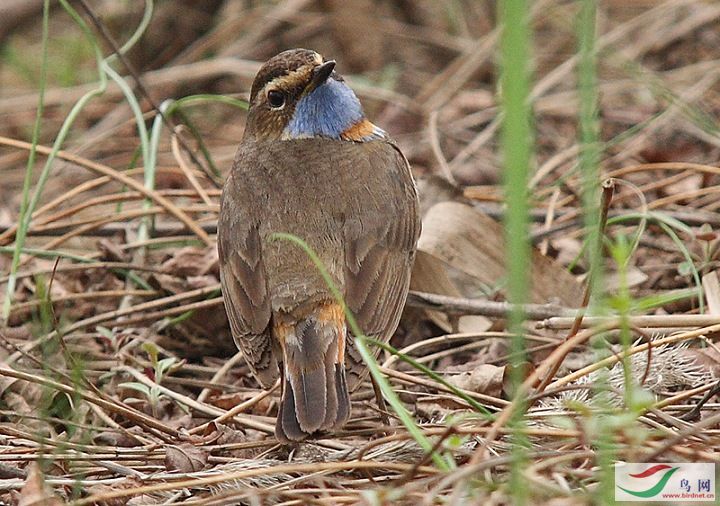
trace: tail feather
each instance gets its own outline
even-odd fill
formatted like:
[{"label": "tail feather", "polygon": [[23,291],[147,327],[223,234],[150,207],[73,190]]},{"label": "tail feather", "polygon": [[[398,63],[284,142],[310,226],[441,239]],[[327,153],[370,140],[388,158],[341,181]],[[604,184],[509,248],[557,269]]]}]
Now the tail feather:
[{"label": "tail feather", "polygon": [[325,416],[319,429],[325,430],[332,429],[335,425],[336,415],[338,408],[338,394],[334,379],[335,379],[334,371],[336,366],[338,341],[334,340],[330,345],[324,357],[324,378],[326,393],[326,397]]},{"label": "tail feather", "polygon": [[299,426],[295,414],[295,406],[294,395],[292,395],[292,388],[287,378],[283,383],[282,389],[281,402],[279,408],[275,429],[276,437],[279,441],[284,442],[299,441],[304,439],[307,435]]},{"label": "tail feather", "polygon": [[340,428],[350,416],[350,403],[344,368],[345,336],[345,322],[342,308],[336,304],[327,304],[319,308],[299,322],[283,325],[275,325],[276,336],[282,345],[284,359],[283,363],[284,381],[276,428],[276,436],[282,441],[299,441],[316,432]]},{"label": "tail feather", "polygon": [[344,364],[336,364],[334,374],[335,381],[334,382],[338,400],[338,404],[335,422],[331,428],[334,429],[339,429],[347,422],[350,416],[350,401],[349,392],[346,380]]},{"label": "tail feather", "polygon": [[298,424],[302,431],[308,434],[315,432],[322,426],[328,406],[327,399],[326,379],[324,369],[317,369],[313,370],[303,371],[294,374],[290,374],[289,379],[295,404],[295,413]]}]

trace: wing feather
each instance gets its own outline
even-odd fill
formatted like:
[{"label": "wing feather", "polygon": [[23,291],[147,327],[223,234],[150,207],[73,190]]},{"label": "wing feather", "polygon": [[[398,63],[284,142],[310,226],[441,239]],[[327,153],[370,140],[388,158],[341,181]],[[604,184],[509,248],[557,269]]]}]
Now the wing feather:
[{"label": "wing feather", "polygon": [[271,317],[271,306],[268,293],[257,220],[251,213],[249,206],[238,205],[246,196],[231,176],[223,192],[218,229],[218,246],[221,280],[226,310],[235,342],[242,352],[253,374],[264,387],[270,388],[280,374],[273,353],[273,346],[269,325]]},{"label": "wing feather", "polygon": [[[420,221],[416,191],[407,160],[393,144],[386,143],[386,150],[376,157],[369,156],[368,164],[386,177],[381,183],[386,192],[381,201],[376,201],[374,206],[367,206],[361,218],[362,226],[351,226],[346,228],[346,249],[345,292],[347,306],[354,315],[362,331],[367,335],[383,341],[388,341],[396,329],[405,303],[416,246],[420,231]],[[347,351],[348,385],[352,391],[367,374],[365,366],[353,344],[353,340],[349,338]],[[391,165],[383,172],[382,163]]]}]

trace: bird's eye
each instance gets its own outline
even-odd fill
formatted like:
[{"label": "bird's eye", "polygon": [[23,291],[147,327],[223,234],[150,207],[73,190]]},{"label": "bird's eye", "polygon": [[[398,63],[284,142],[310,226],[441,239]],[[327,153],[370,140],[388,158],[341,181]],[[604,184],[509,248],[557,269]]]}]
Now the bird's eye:
[{"label": "bird's eye", "polygon": [[283,107],[285,103],[285,95],[283,92],[276,90],[269,90],[267,96],[268,102],[271,108],[275,109],[279,109]]}]

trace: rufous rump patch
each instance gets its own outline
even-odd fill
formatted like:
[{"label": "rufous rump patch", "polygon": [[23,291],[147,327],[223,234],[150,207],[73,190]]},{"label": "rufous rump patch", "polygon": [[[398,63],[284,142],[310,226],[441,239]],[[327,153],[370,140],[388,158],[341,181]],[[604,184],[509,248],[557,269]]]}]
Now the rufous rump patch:
[{"label": "rufous rump patch", "polygon": [[345,345],[346,335],[346,328],[343,321],[343,326],[340,330],[338,336],[338,358],[337,363],[344,364]]},{"label": "rufous rump patch", "polygon": [[291,322],[273,321],[274,335],[278,340],[284,348],[286,343],[289,336],[294,332],[295,324]]},{"label": "rufous rump patch", "polygon": [[318,320],[329,323],[329,324],[337,329],[338,343],[338,363],[344,363],[345,343],[346,329],[345,314],[342,306],[335,302],[324,304],[318,311],[317,316]]}]

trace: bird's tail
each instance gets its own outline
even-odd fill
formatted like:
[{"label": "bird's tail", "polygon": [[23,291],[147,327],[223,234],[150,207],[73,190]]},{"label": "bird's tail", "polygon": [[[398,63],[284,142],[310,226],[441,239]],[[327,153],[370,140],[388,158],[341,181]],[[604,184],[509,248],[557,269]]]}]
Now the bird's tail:
[{"label": "bird's tail", "polygon": [[325,303],[300,321],[286,320],[280,315],[275,319],[274,330],[283,352],[283,385],[280,405],[276,425],[276,438],[285,442],[302,440],[314,432],[340,428],[350,416],[350,403],[344,368],[346,330],[345,317],[342,307],[336,303]]}]

